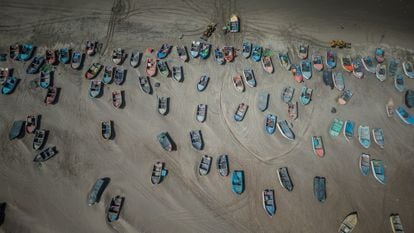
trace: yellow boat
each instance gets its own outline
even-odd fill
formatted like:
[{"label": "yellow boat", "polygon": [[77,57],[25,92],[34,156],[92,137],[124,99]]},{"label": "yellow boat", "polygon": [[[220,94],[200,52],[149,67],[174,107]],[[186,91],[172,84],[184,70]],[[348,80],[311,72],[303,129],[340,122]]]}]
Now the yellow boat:
[{"label": "yellow boat", "polygon": [[343,221],[340,226],[338,232],[341,233],[348,233],[352,232],[352,231],[355,227],[357,223],[357,218],[358,220],[357,213],[355,212],[350,214],[349,214]]}]

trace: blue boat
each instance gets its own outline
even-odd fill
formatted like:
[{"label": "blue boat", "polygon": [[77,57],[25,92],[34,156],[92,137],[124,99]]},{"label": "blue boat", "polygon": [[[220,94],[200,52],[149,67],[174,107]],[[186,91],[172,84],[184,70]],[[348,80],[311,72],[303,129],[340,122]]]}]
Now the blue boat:
[{"label": "blue boat", "polygon": [[10,76],[8,77],[7,77],[5,81],[1,90],[2,94],[4,95],[11,94],[15,88],[17,84],[17,79],[14,77]]},{"label": "blue boat", "polygon": [[59,57],[59,61],[64,64],[65,64],[69,63],[70,59],[70,52],[69,48],[62,48],[61,50],[60,48]]},{"label": "blue boat", "polygon": [[39,72],[40,68],[44,63],[45,62],[45,58],[41,56],[35,56],[32,61],[27,68],[26,71],[27,74],[35,74]]},{"label": "blue boat", "polygon": [[105,84],[110,84],[112,82],[114,74],[114,67],[110,66],[105,66],[102,82]]},{"label": "blue boat", "polygon": [[353,137],[354,133],[354,130],[355,122],[348,120],[345,123],[345,125],[343,129],[343,133],[346,139],[346,140],[350,141]]},{"label": "blue boat", "polygon": [[101,178],[97,180],[93,186],[88,196],[88,200],[87,201],[89,206],[91,206],[99,202],[102,194],[109,182],[109,178]]},{"label": "blue boat", "polygon": [[221,49],[217,47],[214,52],[214,58],[217,63],[221,65],[223,65],[225,63],[224,54]]},{"label": "blue boat", "polygon": [[253,61],[257,62],[261,61],[262,54],[263,50],[261,46],[259,45],[253,45],[252,53],[251,57]]},{"label": "blue boat", "polygon": [[263,202],[263,206],[267,214],[271,217],[275,215],[276,211],[276,205],[275,201],[274,190],[272,189],[265,189],[262,193]]},{"label": "blue boat", "polygon": [[336,67],[336,54],[332,51],[328,51],[327,54],[326,64],[329,69],[332,69]]},{"label": "blue boat", "polygon": [[249,58],[251,54],[252,50],[252,44],[250,42],[246,41],[244,41],[242,45],[242,56],[246,58]]},{"label": "blue boat", "polygon": [[244,171],[240,170],[234,170],[231,174],[232,188],[232,192],[238,195],[241,195],[244,191]]},{"label": "blue boat", "polygon": [[22,61],[28,61],[32,56],[34,49],[34,48],[33,44],[25,44],[23,45],[22,46],[20,52],[17,56],[17,60]]},{"label": "blue boat", "polygon": [[52,81],[52,71],[46,70],[45,71],[41,71],[40,76],[39,86],[44,89],[47,89],[50,85]]},{"label": "blue boat", "polygon": [[276,126],[277,116],[270,114],[268,114],[265,119],[265,129],[267,133],[271,135],[272,134],[275,132]]},{"label": "blue boat", "polygon": [[402,106],[398,106],[397,110],[396,108],[396,113],[403,122],[410,125],[414,125],[414,116],[410,115]]},{"label": "blue boat", "polygon": [[167,57],[170,52],[172,46],[171,46],[168,44],[162,44],[161,48],[157,51],[157,58],[159,59],[163,59]]}]

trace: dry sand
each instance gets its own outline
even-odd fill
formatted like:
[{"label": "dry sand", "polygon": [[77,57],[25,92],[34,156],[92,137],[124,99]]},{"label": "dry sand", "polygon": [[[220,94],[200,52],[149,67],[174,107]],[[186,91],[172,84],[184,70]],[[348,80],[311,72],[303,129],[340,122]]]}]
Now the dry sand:
[{"label": "dry sand", "polygon": [[[274,56],[275,74],[265,74],[260,64],[239,57],[231,64],[219,66],[211,58],[206,61],[194,59],[184,64],[177,59],[175,51],[167,59],[170,65],[182,63],[186,79],[181,83],[157,76],[150,81],[162,83],[152,96],[144,94],[137,88],[137,74],[143,74],[143,65],[134,70],[124,63],[128,71],[126,82],[120,87],[113,84],[105,86],[103,96],[97,100],[88,97],[89,82],[83,78],[84,71],[74,71],[68,66],[58,65],[54,84],[62,89],[58,103],[52,107],[43,105],[44,90],[30,88],[30,82],[36,76],[24,74],[28,63],[8,61],[0,65],[15,68],[15,74],[21,80],[13,95],[0,97],[1,116],[0,200],[8,203],[6,221],[0,228],[0,232],[38,233],[75,232],[168,232],[336,232],[342,219],[350,212],[357,211],[360,217],[354,233],[391,232],[388,215],[395,212],[401,215],[406,232],[414,232],[414,192],[413,127],[404,125],[398,118],[388,119],[383,107],[391,96],[397,104],[403,104],[403,95],[395,91],[391,78],[380,84],[371,73],[360,81],[346,73],[346,85],[355,95],[347,106],[337,106],[335,99],[340,93],[323,85],[320,72],[305,84],[314,89],[313,101],[307,107],[299,106],[299,119],[291,121],[297,140],[289,143],[277,133],[273,136],[265,135],[262,124],[266,113],[276,114],[280,120],[287,119],[286,106],[280,99],[281,89],[289,84],[296,88],[295,101],[301,86],[293,81],[290,72],[283,71]],[[219,23],[217,32],[209,40],[214,45],[232,45],[240,48],[242,40],[246,39],[277,51],[288,49],[294,62],[298,62],[296,47],[302,42],[309,43],[311,52],[325,53],[327,40],[338,38],[353,42],[351,50],[337,50],[338,54],[371,55],[377,45],[385,48],[387,58],[413,59],[412,2],[387,3],[383,1],[355,1],[349,5],[358,9],[342,9],[342,1],[296,4],[291,1],[184,1],[122,1],[115,14],[110,11],[117,3],[109,1],[17,1],[3,0],[0,6],[3,15],[0,25],[0,44],[3,51],[13,42],[31,42],[38,46],[38,53],[43,54],[46,48],[69,46],[74,50],[82,48],[86,39],[96,39],[104,43],[105,55],[86,58],[86,67],[96,60],[110,66],[110,51],[115,48],[144,50],[148,47],[158,48],[163,42],[190,45],[211,21]],[[47,145],[56,145],[60,153],[41,167],[35,166],[32,161],[35,152],[31,149],[33,135],[26,135],[23,139],[10,141],[6,139],[13,120],[23,120],[29,114],[42,114],[41,128],[51,130]],[[383,128],[386,142],[383,151],[373,144],[365,151],[357,141],[347,142],[342,135],[332,139],[328,134],[329,124],[334,117],[353,120],[360,124]],[[212,155],[229,154],[231,169],[244,169],[246,176],[246,191],[239,197],[231,192],[230,179],[219,177],[213,164],[211,173],[203,178],[198,175],[197,167],[202,154]],[[363,151],[375,158],[385,160],[387,185],[380,184],[371,176],[363,177],[358,170],[358,157]],[[258,83],[257,88],[249,88],[243,93],[236,92],[229,79],[249,66],[254,70]],[[117,194],[126,195],[126,201],[120,220],[112,227],[105,223],[105,212],[110,198]],[[105,176],[112,179],[100,203],[92,207],[86,205],[86,196],[96,179]],[[262,209],[260,192],[266,188],[276,189],[277,214],[270,219]],[[153,186],[150,182],[151,166],[158,160],[165,161],[169,174],[161,185]],[[327,201],[321,205],[313,196],[313,177],[317,175],[327,177]],[[224,36],[219,29],[232,13],[238,14],[242,19],[241,33]],[[288,167],[295,186],[293,193],[282,189],[277,180],[276,169],[283,166]],[[177,152],[167,153],[162,150],[155,138],[160,131],[168,131],[178,146]],[[104,141],[100,136],[99,121],[109,119],[114,121],[116,136],[113,141]],[[191,148],[188,133],[194,129],[201,129],[206,145],[201,153]],[[323,135],[326,151],[325,158],[317,158],[312,152],[310,139],[312,135]],[[110,102],[110,92],[116,89],[125,90],[126,108],[115,111]],[[171,112],[166,116],[160,116],[156,110],[156,96],[171,96]],[[264,89],[271,93],[269,109],[264,113],[257,111],[256,95]],[[236,123],[232,117],[236,107],[242,101],[250,105],[244,122]],[[208,103],[207,121],[202,124],[195,121],[195,108],[198,103]],[[212,78],[205,92],[197,93],[195,86],[200,74],[207,74]],[[407,86],[413,90],[414,80],[406,80]],[[333,105],[339,110],[336,114],[329,113]]]}]

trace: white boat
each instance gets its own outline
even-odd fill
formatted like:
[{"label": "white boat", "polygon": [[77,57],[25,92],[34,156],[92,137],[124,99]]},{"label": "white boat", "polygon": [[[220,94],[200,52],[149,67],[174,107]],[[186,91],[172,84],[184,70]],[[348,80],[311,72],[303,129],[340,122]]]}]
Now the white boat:
[{"label": "white boat", "polygon": [[376,76],[379,81],[383,82],[386,78],[387,77],[386,66],[385,64],[377,64],[376,69]]},{"label": "white boat", "polygon": [[362,153],[360,156],[359,163],[359,167],[362,174],[362,175],[367,176],[369,174],[370,170],[370,155],[365,153]]},{"label": "white boat", "polygon": [[385,184],[385,171],[384,166],[382,160],[371,159],[371,169],[376,180],[382,184]]},{"label": "white boat", "polygon": [[380,148],[384,148],[384,137],[382,128],[373,128],[372,131],[372,135],[374,139],[374,141]]},{"label": "white boat", "polygon": [[402,64],[405,75],[409,78],[414,78],[414,74],[413,65],[411,62],[407,61],[403,62]]},{"label": "white boat", "polygon": [[183,73],[182,66],[173,66],[173,76],[174,80],[178,81],[176,82],[181,82],[183,78]]},{"label": "white boat", "polygon": [[345,88],[345,82],[342,72],[336,72],[338,73],[333,73],[333,79],[334,85],[339,91],[343,91]]},{"label": "white boat", "polygon": [[401,73],[398,73],[394,79],[394,83],[395,89],[399,92],[403,92],[405,90],[405,86],[404,77]]},{"label": "white boat", "polygon": [[255,76],[252,69],[244,69],[243,71],[243,75],[247,85],[251,87],[255,87],[256,85],[256,81]]},{"label": "white boat", "polygon": [[393,233],[404,233],[404,229],[400,218],[399,214],[391,214],[390,216],[390,220],[391,226]]},{"label": "white boat", "polygon": [[287,139],[292,141],[295,140],[295,136],[293,132],[289,126],[287,121],[285,120],[277,123],[277,127],[279,131],[282,135],[284,137]]},{"label": "white boat", "polygon": [[196,114],[196,120],[201,123],[205,121],[206,119],[207,109],[207,105],[205,104],[199,104],[197,105]]},{"label": "white boat", "polygon": [[370,146],[370,131],[369,126],[361,125],[360,125],[358,129],[358,138],[360,143],[364,148],[368,149]]},{"label": "white boat", "polygon": [[169,97],[158,97],[158,103],[157,107],[158,111],[161,115],[166,115],[168,113],[169,107]]}]

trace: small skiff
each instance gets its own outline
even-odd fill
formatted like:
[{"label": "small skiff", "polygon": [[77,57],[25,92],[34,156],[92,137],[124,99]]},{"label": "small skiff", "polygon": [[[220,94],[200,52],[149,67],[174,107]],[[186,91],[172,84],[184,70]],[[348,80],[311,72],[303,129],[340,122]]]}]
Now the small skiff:
[{"label": "small skiff", "polygon": [[359,59],[355,59],[352,64],[353,68],[353,74],[356,78],[361,79],[363,78],[364,74],[361,61]]},{"label": "small skiff", "polygon": [[95,54],[96,49],[97,41],[92,41],[88,40],[86,43],[85,51],[87,55],[92,56]]},{"label": "small skiff", "polygon": [[35,133],[32,146],[34,150],[38,150],[42,148],[42,147],[45,143],[46,139],[46,130],[36,130]]},{"label": "small skiff", "polygon": [[167,77],[170,75],[170,70],[168,66],[166,61],[162,60],[157,60],[156,65],[157,63],[157,67],[159,71],[162,76]]},{"label": "small skiff", "polygon": [[114,222],[118,220],[120,215],[121,210],[123,206],[124,200],[125,198],[121,196],[118,195],[112,198],[108,209],[107,216],[107,221],[110,222]]},{"label": "small skiff", "polygon": [[183,71],[182,66],[173,66],[173,70],[172,73],[173,79],[177,81],[177,82],[181,82],[183,79]]},{"label": "small skiff", "polygon": [[249,58],[251,54],[252,50],[252,45],[251,43],[247,41],[243,41],[242,46],[242,56],[246,58]]},{"label": "small skiff", "polygon": [[307,60],[303,60],[302,62],[301,60],[301,69],[303,77],[304,78],[307,80],[309,80],[312,76],[312,67],[311,62]]},{"label": "small skiff", "polygon": [[272,189],[266,189],[262,192],[263,206],[263,207],[265,211],[268,216],[272,217],[275,215],[276,211],[276,205],[275,201],[274,190]]},{"label": "small skiff", "polygon": [[270,93],[264,92],[259,92],[258,97],[258,109],[263,112],[268,108],[269,94]]},{"label": "small skiff", "polygon": [[343,105],[347,104],[350,100],[353,95],[352,91],[348,90],[344,90],[346,91],[343,91],[341,95],[339,96],[337,100],[338,104]]},{"label": "small skiff", "polygon": [[88,69],[86,73],[85,74],[85,78],[88,79],[92,79],[96,77],[102,68],[104,66],[99,63],[93,63]]},{"label": "small skiff", "polygon": [[264,128],[267,133],[271,135],[272,134],[275,132],[276,126],[277,118],[276,116],[272,114],[267,114],[269,115],[266,115],[264,124]]},{"label": "small skiff", "polygon": [[220,176],[224,177],[228,176],[229,172],[229,167],[228,156],[226,155],[220,155],[217,160],[217,169]]},{"label": "small skiff", "polygon": [[123,84],[125,80],[126,70],[120,67],[116,67],[118,68],[115,68],[114,75],[114,83],[118,85],[122,85]]},{"label": "small skiff", "polygon": [[40,66],[41,68],[45,61],[44,57],[39,56],[35,56],[32,61],[27,68],[26,71],[27,74],[35,74],[39,72]]},{"label": "small skiff", "polygon": [[310,103],[312,96],[313,89],[312,91],[312,89],[305,86],[303,86],[301,90],[300,101],[302,105],[306,105]]},{"label": "small skiff", "polygon": [[198,91],[201,92],[205,90],[207,86],[209,81],[209,77],[206,75],[202,75],[200,78],[199,82],[197,83],[197,87],[196,85]]},{"label": "small skiff", "polygon": [[277,127],[279,131],[282,135],[284,137],[287,139],[292,141],[295,140],[295,136],[293,132],[289,126],[287,121],[285,120],[284,120],[277,123]]},{"label": "small skiff", "polygon": [[324,147],[323,143],[322,138],[321,136],[312,136],[312,147],[315,155],[319,156],[320,157],[324,157],[325,151],[324,152]]},{"label": "small skiff", "polygon": [[101,124],[101,134],[104,139],[108,140],[112,138],[112,130],[113,124],[111,120],[107,121],[102,121]]},{"label": "small skiff", "polygon": [[57,91],[58,91],[57,87],[50,87],[47,89],[47,93],[44,101],[46,104],[46,105],[53,104],[55,103],[57,95]]},{"label": "small skiff", "polygon": [[294,80],[299,83],[303,82],[303,78],[300,66],[298,65],[292,65],[291,69],[293,76]]},{"label": "small skiff", "polygon": [[158,102],[157,107],[159,114],[163,115],[167,115],[167,114],[169,110],[169,97],[158,97]]},{"label": "small skiff", "polygon": [[385,64],[377,64],[376,69],[376,76],[378,80],[382,82],[385,81],[386,77],[387,77],[386,66]]},{"label": "small skiff", "polygon": [[18,45],[16,51],[18,52],[17,55],[17,60],[20,61],[28,61],[32,56],[35,48],[36,47],[32,45],[34,44],[23,44],[21,47],[19,46]]},{"label": "small skiff", "polygon": [[298,54],[299,58],[303,60],[306,59],[307,59],[308,55],[309,47],[310,46],[302,44],[299,46],[299,50]]},{"label": "small skiff", "polygon": [[282,167],[277,170],[277,172],[278,178],[280,183],[282,187],[289,191],[292,191],[294,186],[289,174],[288,169],[287,167]]},{"label": "small skiff", "polygon": [[9,48],[9,55],[10,59],[17,60],[18,60],[18,55],[19,55],[22,48],[22,46],[18,44],[13,44],[15,45],[10,45]]},{"label": "small skiff", "polygon": [[273,64],[270,56],[263,56],[262,61],[262,66],[263,68],[267,73],[272,74],[274,70]]},{"label": "small skiff", "polygon": [[294,88],[294,87],[289,86],[284,88],[282,93],[281,98],[283,102],[288,104],[289,103],[290,103],[293,97],[295,89]]},{"label": "small skiff", "polygon": [[338,73],[333,73],[333,80],[335,88],[339,90],[339,91],[343,91],[345,88],[345,82],[344,77],[342,73],[343,72],[336,72]]},{"label": "small skiff", "polygon": [[207,110],[207,105],[205,104],[199,104],[197,105],[196,114],[196,120],[201,123],[205,121],[206,120]]},{"label": "small skiff", "polygon": [[255,87],[256,85],[256,81],[255,76],[252,69],[244,69],[243,72],[243,74],[246,84],[251,87]]},{"label": "small skiff", "polygon": [[345,137],[347,141],[349,141],[353,138],[354,134],[354,132],[355,122],[351,121],[352,120],[347,120],[345,123],[344,128],[343,126],[343,131],[344,137]]},{"label": "small skiff", "polygon": [[390,220],[391,226],[393,233],[404,233],[404,229],[400,218],[399,214],[391,214],[390,216]]},{"label": "small skiff", "polygon": [[135,50],[134,49],[131,53],[130,60],[130,64],[132,68],[136,68],[139,64],[141,59],[141,53],[139,51]]},{"label": "small skiff", "polygon": [[124,50],[120,48],[119,48],[115,50],[113,50],[112,55],[112,61],[117,65],[121,65],[123,63],[124,57]]},{"label": "small skiff", "polygon": [[235,121],[242,121],[244,118],[246,114],[248,107],[248,105],[244,103],[240,103],[237,108],[235,114],[234,112],[234,117]]},{"label": "small skiff", "polygon": [[24,134],[23,133],[25,126],[25,121],[14,121],[12,126],[9,132],[9,140],[12,140],[20,137]]},{"label": "small skiff", "polygon": [[376,180],[382,184],[385,184],[385,178],[386,180],[385,173],[383,162],[382,160],[372,159],[371,162],[371,169]]},{"label": "small skiff", "polygon": [[388,74],[390,77],[394,77],[396,74],[397,73],[400,62],[399,60],[392,58],[389,60],[388,67]]},{"label": "small skiff", "polygon": [[118,90],[116,90],[112,92],[112,105],[117,109],[121,107],[123,103],[123,100],[122,91]]},{"label": "small skiff", "polygon": [[375,58],[378,63],[383,63],[385,59],[385,53],[384,49],[380,48],[376,48],[375,53]]},{"label": "small skiff", "polygon": [[223,51],[218,46],[214,51],[214,58],[216,62],[220,65],[221,65],[225,64],[226,60],[225,60]]},{"label": "small skiff", "polygon": [[71,58],[71,50],[68,48],[61,48],[59,51],[59,62],[63,64],[68,64],[70,62]]},{"label": "small skiff", "polygon": [[327,54],[326,62],[327,68],[332,69],[334,69],[336,66],[336,56],[335,52],[331,51],[328,51]]},{"label": "small skiff", "polygon": [[340,233],[351,233],[357,224],[358,217],[356,212],[354,213],[352,213],[345,217],[345,218],[341,224],[338,231]]},{"label": "small skiff", "polygon": [[387,102],[386,107],[386,112],[388,117],[393,117],[394,113],[394,103],[391,97],[390,100]]},{"label": "small skiff", "polygon": [[212,161],[212,157],[207,155],[203,155],[205,156],[202,156],[199,166],[199,175],[204,176],[208,174],[210,170]]},{"label": "small skiff", "polygon": [[380,148],[384,148],[384,137],[382,128],[373,128],[372,131],[372,135],[374,139],[374,141]]},{"label": "small skiff", "polygon": [[251,57],[253,61],[258,62],[261,60],[262,55],[263,51],[263,48],[259,45],[253,45]]},{"label": "small skiff", "polygon": [[330,69],[328,69],[323,71],[323,81],[325,85],[331,87],[329,88],[334,89],[333,74],[332,70]]},{"label": "small skiff", "polygon": [[71,68],[75,70],[77,70],[81,68],[83,60],[83,57],[84,55],[78,51],[76,51],[72,54],[71,63]]},{"label": "small skiff", "polygon": [[200,130],[194,130],[190,131],[190,139],[192,147],[197,150],[202,150],[204,146],[204,144],[201,132]]},{"label": "small skiff", "polygon": [[291,68],[291,62],[288,55],[288,52],[284,52],[286,53],[279,53],[278,55],[280,64],[282,67],[283,68],[289,71]]},{"label": "small skiff", "polygon": [[289,102],[288,105],[288,117],[292,120],[293,120],[297,119],[298,115],[298,102],[296,101],[294,102]]},{"label": "small skiff", "polygon": [[146,66],[145,70],[147,75],[150,77],[151,77],[155,76],[157,71],[157,67],[155,59],[151,58],[147,58],[146,61]]},{"label": "small skiff", "polygon": [[166,43],[164,44],[162,44],[160,49],[156,52],[158,53],[156,54],[158,59],[163,59],[167,57],[170,52],[172,46]]},{"label": "small skiff", "polygon": [[223,51],[224,58],[226,62],[232,62],[234,58],[234,48],[230,46],[224,46],[222,51]]},{"label": "small skiff", "polygon": [[360,155],[359,162],[359,167],[361,172],[363,176],[367,176],[369,174],[370,170],[370,155],[365,153],[363,153]]},{"label": "small skiff", "polygon": [[229,26],[229,31],[232,33],[236,33],[240,31],[240,24],[239,19],[237,15],[232,15],[230,19]]},{"label": "small skiff", "polygon": [[152,172],[151,175],[151,183],[155,185],[161,183],[163,179],[166,174],[166,170],[164,168],[164,164],[165,163],[157,161],[153,166]]},{"label": "small skiff", "polygon": [[190,54],[193,58],[197,58],[199,55],[201,47],[201,43],[198,41],[193,41],[190,49]]},{"label": "small skiff", "polygon": [[99,202],[102,195],[110,180],[109,178],[101,178],[96,181],[88,195],[87,202],[88,202],[88,206],[91,206]]},{"label": "small skiff", "polygon": [[199,55],[200,58],[205,60],[206,59],[209,57],[211,48],[211,44],[204,42],[202,44],[201,42],[201,46],[200,50]]},{"label": "small skiff", "polygon": [[46,89],[51,85],[53,77],[53,71],[47,70],[40,72],[39,85],[41,88]]},{"label": "small skiff", "polygon": [[56,148],[57,147],[53,146],[45,149],[38,153],[33,160],[33,162],[44,162],[48,160],[57,154]]},{"label": "small skiff", "polygon": [[240,195],[243,193],[244,189],[244,172],[241,170],[234,170],[231,174],[231,178],[232,192],[238,195]]},{"label": "small skiff", "polygon": [[373,62],[373,60],[371,56],[366,56],[361,59],[363,65],[366,70],[367,71],[371,73],[375,73],[376,68]]},{"label": "small skiff", "polygon": [[240,75],[239,75],[232,77],[232,81],[234,86],[237,91],[242,92],[246,89],[245,88],[243,80]]},{"label": "small skiff", "polygon": [[177,51],[177,54],[180,59],[184,62],[187,62],[188,60],[188,54],[186,46],[181,45],[180,47],[180,45],[176,47]]},{"label": "small skiff", "polygon": [[171,139],[168,133],[166,132],[161,132],[161,133],[157,135],[157,139],[159,142],[161,146],[164,150],[169,151],[169,152],[173,150],[173,144]]},{"label": "small skiff", "polygon": [[16,78],[12,76],[8,76],[5,80],[1,89],[2,94],[5,95],[11,94],[14,90],[17,84],[17,80]]},{"label": "small skiff", "polygon": [[344,70],[348,72],[352,72],[353,70],[352,60],[351,56],[348,55],[341,58],[341,63]]},{"label": "small skiff", "polygon": [[398,73],[394,79],[394,85],[395,89],[399,92],[404,92],[405,88],[405,84],[404,77],[401,73]]},{"label": "small skiff", "polygon": [[395,111],[397,116],[405,123],[409,125],[414,125],[414,116],[410,115],[402,106],[398,106]]},{"label": "small skiff", "polygon": [[25,127],[27,133],[30,134],[34,133],[38,126],[38,116],[33,115],[29,115],[28,117],[27,115]]},{"label": "small skiff", "polygon": [[89,89],[89,96],[93,98],[97,98],[101,93],[102,89],[102,82],[99,80],[91,80],[90,86]]},{"label": "small skiff", "polygon": [[314,68],[318,71],[322,71],[324,67],[323,59],[321,55],[313,55],[312,58],[312,63]]},{"label": "small skiff", "polygon": [[109,84],[111,83],[113,79],[114,73],[115,68],[111,66],[105,66],[102,81],[105,84]]},{"label": "small skiff", "polygon": [[368,149],[370,145],[371,142],[370,137],[370,131],[369,126],[364,125],[360,125],[358,128],[358,139],[360,143],[364,148]]},{"label": "small skiff", "polygon": [[343,125],[343,121],[337,118],[336,118],[332,121],[329,132],[331,136],[336,137],[339,135],[342,129]]},{"label": "small skiff", "polygon": [[414,78],[414,71],[413,64],[411,62],[407,61],[403,62],[402,64],[405,75],[409,78]]},{"label": "small skiff", "polygon": [[47,49],[45,54],[46,60],[46,62],[51,65],[52,65],[56,64],[57,58],[56,52],[57,51],[53,50],[48,49],[48,51]]},{"label": "small skiff", "polygon": [[147,76],[140,76],[138,79],[139,84],[140,88],[143,92],[147,94],[151,94],[152,89],[151,86],[149,79]]}]

